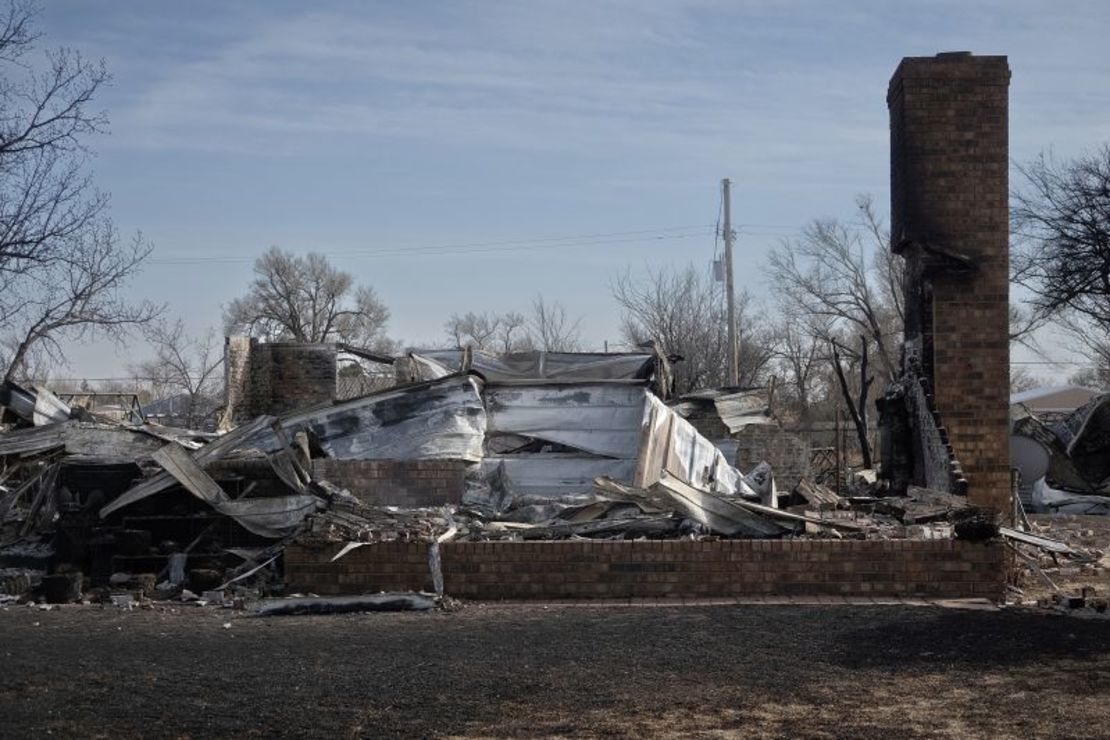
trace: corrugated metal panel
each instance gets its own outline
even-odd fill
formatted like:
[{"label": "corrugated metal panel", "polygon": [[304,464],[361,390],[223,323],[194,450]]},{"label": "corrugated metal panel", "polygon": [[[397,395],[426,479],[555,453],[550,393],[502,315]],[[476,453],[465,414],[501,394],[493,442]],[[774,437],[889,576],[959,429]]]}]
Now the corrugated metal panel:
[{"label": "corrugated metal panel", "polygon": [[77,422],[67,421],[44,426],[31,427],[8,432],[0,435],[0,456],[20,454],[37,454],[56,448],[62,448],[65,444],[65,432],[68,426]]},{"label": "corrugated metal panel", "polygon": [[756,494],[718,448],[671,408],[655,397],[648,395],[650,407],[646,415],[644,440],[639,456],[640,462],[634,484],[642,488],[648,488],[659,481],[664,470],[684,483],[707,491],[740,495],[755,498]]},{"label": "corrugated metal panel", "polygon": [[34,386],[22,387],[10,381],[0,384],[0,404],[21,418],[37,426],[47,425],[64,421],[72,417],[72,411],[69,405],[62,401],[48,389]]},{"label": "corrugated metal panel", "polygon": [[[578,381],[632,379],[645,380],[651,378],[655,365],[655,356],[649,353],[576,353],[533,351],[500,355],[476,350],[472,354],[471,370],[479,372],[487,381],[522,380],[574,380]],[[431,378],[462,371],[463,349],[421,350],[411,354],[424,377]]]},{"label": "corrugated metal panel", "polygon": [[732,434],[751,424],[766,423],[770,420],[769,401],[769,390],[765,388],[755,388],[738,391],[724,389],[705,389],[686,394],[670,405],[681,417],[688,418],[698,413],[712,412],[716,414]]},{"label": "corrugated metal panel", "polygon": [[619,481],[631,481],[636,465],[636,459],[614,459],[569,455],[537,453],[486,457],[480,467],[482,477],[487,480],[499,473],[498,468],[502,465],[505,484],[513,495],[524,495],[557,498],[570,495],[594,492],[594,479],[605,475]]},{"label": "corrugated metal panel", "polygon": [[543,384],[520,386],[487,386],[485,393],[489,432],[520,435],[569,446],[582,451],[609,457],[631,459],[637,456],[645,410],[649,393],[645,384],[574,383],[565,385]]},{"label": "corrugated metal panel", "polygon": [[[480,396],[481,382],[476,376],[458,375],[434,381],[390,389],[353,400],[294,413],[281,418],[282,425],[290,437],[298,431],[308,430],[329,456],[342,459],[454,459],[477,462],[483,457],[482,443],[486,429],[486,414]],[[251,441],[266,452],[276,451],[278,446],[272,435],[260,435]]]}]

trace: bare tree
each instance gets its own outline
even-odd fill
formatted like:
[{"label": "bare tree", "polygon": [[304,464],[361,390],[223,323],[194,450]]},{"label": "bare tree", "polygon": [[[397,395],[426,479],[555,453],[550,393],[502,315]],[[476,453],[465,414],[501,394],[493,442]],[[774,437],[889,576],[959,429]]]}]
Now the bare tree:
[{"label": "bare tree", "polygon": [[[680,355],[683,359],[674,366],[675,393],[680,394],[703,388],[724,386],[727,381],[727,350],[728,344],[725,302],[720,290],[716,289],[711,277],[689,265],[684,270],[673,272],[648,270],[645,276],[637,278],[627,271],[612,282],[613,297],[624,311],[621,330],[625,340],[634,346],[655,339],[668,354]],[[773,343],[767,330],[751,308],[748,294],[741,293],[737,298],[737,322],[740,329],[740,386],[753,386],[763,384],[773,353]]]},{"label": "bare tree", "polygon": [[0,22],[0,154],[0,273],[7,279],[39,265],[67,257],[71,249],[66,240],[81,237],[87,227],[97,222],[107,206],[106,196],[91,191],[89,179],[81,174],[85,151],[84,137],[103,132],[108,124],[103,113],[88,110],[97,92],[110,79],[103,62],[91,63],[72,50],[60,49],[46,53],[46,70],[35,73],[23,58],[32,51],[38,36],[31,25],[36,10],[30,2],[10,2]]},{"label": "bare tree", "polygon": [[1017,393],[1035,388],[1042,384],[1041,379],[1037,377],[1026,367],[1018,365],[1011,365],[1010,370],[1010,393]]},{"label": "bare tree", "polygon": [[223,361],[222,345],[215,331],[211,329],[199,336],[188,335],[181,320],[171,323],[163,321],[152,324],[145,334],[154,351],[153,357],[141,363],[132,370],[139,377],[149,382],[156,397],[160,399],[181,396],[183,401],[179,414],[188,428],[199,428],[210,418],[218,403],[222,378],[221,369]]},{"label": "bare tree", "polygon": [[805,227],[800,238],[784,242],[780,249],[771,253],[767,272],[770,281],[779,292],[792,313],[802,317],[812,327],[830,333],[820,338],[827,342],[832,342],[834,332],[842,330],[865,335],[873,345],[885,381],[897,375],[898,350],[904,318],[901,294],[902,270],[901,260],[889,254],[887,233],[876,215],[870,197],[860,196],[856,201],[862,221],[859,226],[847,225],[833,219],[817,219]]},{"label": "bare tree", "polygon": [[21,343],[21,338],[8,332],[0,341],[0,367],[6,367],[10,378],[26,383],[46,386],[51,385],[53,390],[57,390],[57,384],[51,381],[55,365],[42,343],[34,344],[25,351],[21,360],[13,365],[10,360]]},{"label": "bare tree", "polygon": [[444,325],[444,330],[455,348],[461,348],[469,346],[487,351],[507,353],[531,350],[533,346],[532,340],[527,330],[525,317],[517,312],[509,312],[502,314],[468,312],[462,315],[453,314]]},{"label": "bare tree", "polygon": [[1075,375],[1070,381],[1075,384],[1100,389],[1110,390],[1110,331],[1098,322],[1089,320],[1077,312],[1064,312],[1052,318],[1050,324],[1056,337],[1077,354],[1088,362],[1089,366]]},{"label": "bare tree", "polygon": [[527,317],[522,313],[514,311],[499,314],[490,312],[454,314],[445,322],[444,329],[452,347],[462,348],[468,346],[493,352],[507,353],[529,351],[535,349],[550,351],[577,351],[579,344],[579,320],[569,321],[564,307],[558,302],[549,303],[540,295],[533,302],[531,315]]},{"label": "bare tree", "polygon": [[498,350],[503,353],[533,350],[533,342],[527,330],[527,323],[524,315],[518,312],[508,312],[501,316],[497,334]]},{"label": "bare tree", "polygon": [[484,349],[492,345],[499,326],[499,316],[486,312],[479,314],[468,312],[462,315],[453,314],[444,325],[444,330],[456,348],[463,348],[467,346],[472,346],[477,349]]},{"label": "bare tree", "polygon": [[1110,332],[1110,145],[1105,145],[1095,152],[1062,163],[1045,154],[1019,168],[1026,186],[1014,194],[1012,212],[1013,231],[1019,247],[1015,252],[1016,279],[1035,294],[1031,304],[1041,317],[1065,313],[1077,314]]},{"label": "bare tree", "polygon": [[[1110,371],[1104,366],[1089,366],[1075,372],[1068,378],[1068,382],[1073,385],[1094,389],[1104,393],[1110,391]],[[1034,386],[1040,384],[1035,382]]]},{"label": "bare tree", "polygon": [[575,352],[580,348],[580,328],[581,318],[570,321],[563,305],[557,301],[548,303],[542,295],[537,295],[533,302],[529,326],[533,343],[540,349],[551,352]]},{"label": "bare tree", "polygon": [[2,359],[6,365],[5,381],[19,379],[26,368],[29,353],[37,347],[58,363],[65,361],[61,339],[83,340],[95,335],[106,336],[117,341],[123,338],[129,329],[147,324],[158,316],[160,308],[148,302],[132,303],[122,297],[121,292],[151,250],[138,236],[129,246],[122,246],[110,224],[103,224],[101,229],[84,234],[80,244],[67,259],[44,264],[26,272],[9,286],[0,309],[0,326],[5,326],[5,344],[11,351]]},{"label": "bare tree", "polygon": [[369,348],[384,349],[393,345],[384,334],[390,312],[369,286],[356,286],[351,275],[332,266],[322,254],[311,253],[303,257],[273,247],[255,261],[255,277],[246,295],[232,301],[223,312],[228,333],[243,333],[272,341],[283,340],[320,343],[325,342],[341,342]]},{"label": "bare tree", "polygon": [[813,417],[814,407],[818,401],[818,395],[827,396],[825,380],[822,370],[827,362],[827,350],[819,337],[829,335],[828,330],[811,328],[784,312],[774,324],[773,331],[777,340],[774,345],[774,353],[776,374],[784,380],[776,394],[781,399],[785,399],[785,404],[780,401],[779,406],[785,405],[801,422],[809,422]]},{"label": "bare tree", "polygon": [[84,167],[87,162],[86,137],[105,131],[106,116],[90,108],[97,92],[109,79],[103,63],[88,62],[73,50],[50,50],[40,72],[26,58],[38,37],[32,26],[34,5],[24,2],[11,2],[0,16],[0,328],[5,380],[28,375],[31,358],[45,354],[56,364],[64,361],[62,342],[102,334],[117,339],[131,327],[149,321],[159,310],[149,303],[131,304],[122,298],[121,291],[151,250],[138,236],[130,245],[123,245],[107,214],[108,196],[94,190]]}]

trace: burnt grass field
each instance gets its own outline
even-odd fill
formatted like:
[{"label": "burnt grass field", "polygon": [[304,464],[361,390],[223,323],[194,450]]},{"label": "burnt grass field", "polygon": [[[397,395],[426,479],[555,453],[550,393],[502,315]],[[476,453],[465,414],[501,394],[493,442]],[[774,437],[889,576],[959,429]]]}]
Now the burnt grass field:
[{"label": "burnt grass field", "polygon": [[820,737],[1009,736],[1105,737],[1110,731],[1110,621],[1059,616],[1024,610],[989,612],[924,607],[790,606],[563,607],[470,605],[458,611],[261,618],[214,609],[122,610],[77,605],[47,612],[17,605],[0,610],[0,737],[273,737],[707,735]]}]

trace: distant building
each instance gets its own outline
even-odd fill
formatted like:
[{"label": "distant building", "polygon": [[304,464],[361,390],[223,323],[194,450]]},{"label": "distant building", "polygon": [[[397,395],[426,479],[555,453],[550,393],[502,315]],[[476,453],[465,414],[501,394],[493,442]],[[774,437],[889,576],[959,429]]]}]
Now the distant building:
[{"label": "distant building", "polygon": [[1024,406],[1035,415],[1043,419],[1047,417],[1059,417],[1070,413],[1086,403],[1096,396],[1101,395],[1101,391],[1074,385],[1063,385],[1061,386],[1045,386],[1011,394],[1010,401],[1011,405],[1020,404]]}]

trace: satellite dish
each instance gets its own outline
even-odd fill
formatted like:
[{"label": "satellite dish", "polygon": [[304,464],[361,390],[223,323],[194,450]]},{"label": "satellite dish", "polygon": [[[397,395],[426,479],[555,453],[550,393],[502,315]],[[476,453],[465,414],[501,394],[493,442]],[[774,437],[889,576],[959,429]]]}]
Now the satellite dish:
[{"label": "satellite dish", "polygon": [[1021,483],[1023,487],[1030,486],[1036,481],[1045,476],[1049,469],[1050,453],[1045,446],[1032,438],[1013,434],[1010,438],[1010,455],[1011,467],[1018,469],[1021,477]]}]

